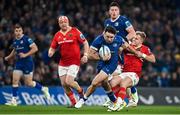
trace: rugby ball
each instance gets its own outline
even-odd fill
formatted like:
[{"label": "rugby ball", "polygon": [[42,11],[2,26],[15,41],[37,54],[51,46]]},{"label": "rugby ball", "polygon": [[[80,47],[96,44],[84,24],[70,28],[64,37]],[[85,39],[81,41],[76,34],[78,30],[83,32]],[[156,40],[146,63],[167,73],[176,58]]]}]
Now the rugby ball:
[{"label": "rugby ball", "polygon": [[104,59],[105,57],[110,56],[111,56],[111,52],[108,46],[104,45],[99,49],[99,54],[100,58]]}]

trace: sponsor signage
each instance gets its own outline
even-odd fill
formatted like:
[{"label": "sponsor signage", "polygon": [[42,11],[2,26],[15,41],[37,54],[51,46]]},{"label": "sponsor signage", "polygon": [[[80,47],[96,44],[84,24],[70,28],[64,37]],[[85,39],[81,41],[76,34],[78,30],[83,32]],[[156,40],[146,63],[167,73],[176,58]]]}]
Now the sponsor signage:
[{"label": "sponsor signage", "polygon": [[[41,92],[34,88],[22,87],[19,88],[18,99],[18,104],[23,105],[66,105],[70,104],[70,102],[68,98],[64,93],[64,91],[62,87],[49,87],[49,91],[51,96],[51,99],[49,100],[46,99],[42,92]],[[142,105],[180,105],[180,88],[138,88],[139,98],[139,104]],[[98,88],[88,99],[85,104],[90,106],[93,105],[102,105],[108,98],[105,93],[105,92],[102,88]],[[12,91],[11,87],[0,87],[0,104],[3,104],[11,100],[12,95],[11,92]],[[76,97],[78,100],[78,96],[76,93]]]}]

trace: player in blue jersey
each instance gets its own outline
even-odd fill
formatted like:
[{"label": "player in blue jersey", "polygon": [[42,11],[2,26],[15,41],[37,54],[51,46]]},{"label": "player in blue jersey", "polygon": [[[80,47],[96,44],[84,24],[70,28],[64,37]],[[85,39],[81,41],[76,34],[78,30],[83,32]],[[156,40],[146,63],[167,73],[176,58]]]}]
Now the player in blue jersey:
[{"label": "player in blue jersey", "polygon": [[[129,43],[131,42],[132,38],[134,38],[136,35],[135,31],[130,21],[127,17],[120,15],[120,7],[118,3],[114,2],[112,2],[109,7],[109,12],[110,18],[109,18],[105,20],[104,25],[105,27],[111,25],[109,26],[113,26],[117,31],[117,35],[123,37],[125,41],[127,41]],[[133,88],[132,86],[131,91],[132,96],[130,96],[132,99],[129,104],[130,105],[134,106],[137,105],[139,97],[138,99],[137,89],[134,86]],[[117,67],[122,69],[118,69],[120,70],[123,69],[124,59],[124,55],[123,52],[119,58],[120,62],[120,65]],[[112,87],[113,92],[114,90],[115,95],[119,94],[118,93],[118,91],[116,91],[120,88],[118,87]],[[107,106],[109,102],[107,102],[103,105],[106,106]],[[115,75],[118,73],[114,73]]]},{"label": "player in blue jersey", "polygon": [[32,55],[39,50],[38,49],[36,45],[32,40],[32,39],[27,36],[23,34],[23,30],[21,25],[17,24],[16,24],[14,29],[15,39],[13,42],[13,49],[11,53],[6,57],[5,58],[6,62],[7,61],[14,56],[16,56],[16,60],[13,72],[12,81],[12,100],[9,102],[5,103],[6,105],[17,106],[18,102],[17,104],[18,89],[19,85],[18,86],[21,76],[25,75],[24,76],[25,84],[31,87],[34,87],[39,90],[42,91],[47,99],[50,99],[50,95],[47,87],[44,87],[40,84],[34,81],[33,80],[33,71],[34,65],[33,60],[31,55]]},{"label": "player in blue jersey", "polygon": [[[98,63],[97,70],[98,68],[98,73],[93,80],[91,84],[88,88],[85,94],[84,93],[84,98],[82,98],[76,103],[75,107],[80,109],[90,95],[93,93],[100,83],[101,84],[109,98],[112,102],[116,102],[116,98],[114,94],[111,89],[111,87],[108,81],[108,79],[111,75],[116,69],[118,65],[119,49],[120,51],[121,47],[125,48],[130,46],[119,36],[116,36],[116,30],[115,28],[111,26],[107,26],[104,31],[102,35],[100,35],[92,42],[89,53],[88,57],[91,59],[99,60]],[[107,55],[101,59],[100,60],[99,54],[98,52],[101,46],[102,46],[105,45],[110,49],[110,55]],[[136,52],[134,50],[130,49],[132,52]]]}]

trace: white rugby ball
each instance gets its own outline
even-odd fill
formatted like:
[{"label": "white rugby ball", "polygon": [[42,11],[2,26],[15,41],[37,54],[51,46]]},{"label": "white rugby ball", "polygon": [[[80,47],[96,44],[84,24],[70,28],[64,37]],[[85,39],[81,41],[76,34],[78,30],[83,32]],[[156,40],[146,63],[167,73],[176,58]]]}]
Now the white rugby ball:
[{"label": "white rugby ball", "polygon": [[111,52],[108,46],[104,45],[99,49],[99,55],[103,60],[104,58],[105,57],[111,55]]}]

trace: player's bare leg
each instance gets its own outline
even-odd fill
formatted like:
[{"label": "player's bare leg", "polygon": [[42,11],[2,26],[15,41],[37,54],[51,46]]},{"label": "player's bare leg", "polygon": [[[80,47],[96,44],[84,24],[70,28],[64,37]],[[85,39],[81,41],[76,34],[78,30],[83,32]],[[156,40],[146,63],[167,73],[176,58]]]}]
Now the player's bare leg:
[{"label": "player's bare leg", "polygon": [[104,82],[103,85],[105,87],[105,91],[106,90],[108,91],[106,92],[111,101],[115,102],[114,101],[116,100],[116,96],[115,98],[113,91],[112,93],[110,86],[107,81],[108,76],[104,71],[100,71],[99,74],[96,75],[91,84],[88,88],[84,96],[84,98],[81,98],[77,103],[75,106],[77,108],[81,108],[84,103],[90,95],[94,92],[96,88],[100,83]]},{"label": "player's bare leg", "polygon": [[122,80],[120,83],[120,89],[117,100],[117,103],[113,104],[115,105],[111,107],[107,107],[111,110],[114,111],[119,111],[123,109],[126,105],[123,100],[125,99],[126,95],[126,91],[127,87],[131,87],[133,85],[132,80],[128,77],[127,77],[123,79]]},{"label": "player's bare leg", "polygon": [[12,96],[13,94],[11,101],[10,101],[4,104],[6,105],[13,106],[17,106],[18,105],[17,100],[17,94],[19,85],[18,84],[20,79],[22,75],[22,71],[16,70],[13,71],[13,75],[12,79],[13,77],[12,84]]},{"label": "player's bare leg", "polygon": [[70,87],[70,86],[67,85],[65,81],[66,81],[66,76],[65,75],[60,77],[62,87],[63,87],[65,93],[68,97],[71,102],[71,104],[73,107],[76,103],[76,99],[72,90]]},{"label": "player's bare leg", "polygon": [[80,87],[78,83],[74,80],[75,78],[69,75],[66,76],[66,82],[65,80],[66,84],[67,85],[75,89],[78,93],[80,98],[82,98],[84,95],[83,89]]},{"label": "player's bare leg", "polygon": [[33,81],[33,74],[27,74],[23,75],[25,76],[25,84],[30,87],[33,87],[43,92],[45,96],[48,100],[50,100],[50,96],[48,87],[44,87],[40,84],[37,82]]}]

